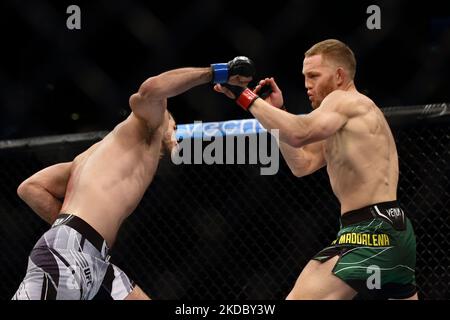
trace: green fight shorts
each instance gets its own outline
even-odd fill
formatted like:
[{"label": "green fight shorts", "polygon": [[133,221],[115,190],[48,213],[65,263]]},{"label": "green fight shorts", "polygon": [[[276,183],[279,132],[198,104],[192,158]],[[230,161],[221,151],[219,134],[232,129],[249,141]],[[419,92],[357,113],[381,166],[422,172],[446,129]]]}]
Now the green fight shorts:
[{"label": "green fight shorts", "polygon": [[415,280],[416,250],[416,243],[414,231],[411,222],[406,216],[396,201],[390,201],[376,204],[343,214],[340,220],[341,227],[335,240],[327,247],[312,258],[317,261],[324,262],[338,254],[339,258],[332,272],[358,292],[360,296],[375,299],[404,299],[412,296],[417,292]]}]

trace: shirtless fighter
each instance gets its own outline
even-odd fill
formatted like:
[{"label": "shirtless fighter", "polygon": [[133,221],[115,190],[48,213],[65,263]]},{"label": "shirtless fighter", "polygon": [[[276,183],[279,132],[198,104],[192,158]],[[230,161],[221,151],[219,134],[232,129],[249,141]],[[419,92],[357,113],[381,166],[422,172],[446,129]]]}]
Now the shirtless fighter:
[{"label": "shirtless fighter", "polygon": [[[416,246],[415,235],[411,223],[397,202],[397,187],[399,175],[398,156],[393,136],[382,112],[371,99],[357,91],[354,82],[356,60],[350,48],[340,41],[331,39],[314,44],[305,54],[303,70],[307,92],[314,110],[306,115],[294,115],[284,111],[282,94],[272,77],[261,81],[254,91],[238,86],[216,85],[215,89],[236,100],[239,105],[252,113],[266,129],[279,129],[280,149],[293,174],[299,177],[308,175],[326,166],[332,188],[341,205],[340,229],[336,240],[320,252],[306,265],[287,299],[352,299],[359,291],[374,298],[417,299],[415,280]],[[262,86],[271,86],[272,92],[264,101],[257,94]]]},{"label": "shirtless fighter", "polygon": [[113,245],[122,222],[134,211],[152,180],[159,162],[162,148],[170,150],[177,144],[174,138],[175,122],[167,110],[167,98],[173,97],[201,84],[225,82],[236,85],[245,85],[252,80],[254,69],[252,62],[247,57],[237,57],[228,63],[214,64],[206,68],[183,68],[169,71],[148,79],[140,86],[139,91],[130,97],[129,102],[132,112],[128,118],[118,125],[102,140],[80,154],[71,162],[55,164],[38,172],[23,182],[18,188],[18,195],[42,218],[53,226],[38,241],[29,256],[27,274],[12,299],[53,299],[76,300],[92,299],[102,286],[115,299],[149,299],[147,295],[117,267],[109,262],[109,250]]}]

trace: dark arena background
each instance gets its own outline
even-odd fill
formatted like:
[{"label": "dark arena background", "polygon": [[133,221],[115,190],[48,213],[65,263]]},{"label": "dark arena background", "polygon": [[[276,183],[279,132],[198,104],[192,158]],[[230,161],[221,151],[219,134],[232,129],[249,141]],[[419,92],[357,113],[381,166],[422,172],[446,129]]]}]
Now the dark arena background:
[{"label": "dark arena background", "polygon": [[[301,72],[303,53],[314,43],[329,38],[338,38],[352,47],[357,59],[356,86],[382,108],[392,128],[399,154],[400,172],[398,198],[414,225],[417,238],[417,284],[421,300],[450,300],[450,64],[450,12],[445,1],[412,3],[408,1],[303,1],[247,2],[202,0],[178,2],[170,1],[26,1],[4,0],[0,2],[2,51],[0,75],[0,253],[0,300],[10,300],[25,275],[28,255],[37,240],[49,228],[15,193],[20,182],[46,166],[72,159],[111,130],[130,113],[128,99],[146,78],[171,69],[190,66],[203,67],[244,55],[254,59],[258,79],[273,75],[282,91],[288,111],[299,114],[311,111]],[[174,165],[169,157],[163,158],[153,181],[135,212],[124,222],[112,252],[112,259],[154,299],[216,300],[282,300],[288,294],[302,269],[312,256],[335,239],[339,226],[339,204],[332,192],[325,169],[303,178],[294,178],[280,154],[280,169],[276,175],[260,175],[261,164],[223,165],[192,164]],[[214,122],[253,118],[228,99],[213,91],[211,85],[202,85],[168,101],[169,108],[180,125],[197,121]],[[68,29],[66,22],[70,15],[66,10],[72,4],[81,8],[81,29]],[[377,5],[381,11],[380,29],[369,29],[367,7]]]}]

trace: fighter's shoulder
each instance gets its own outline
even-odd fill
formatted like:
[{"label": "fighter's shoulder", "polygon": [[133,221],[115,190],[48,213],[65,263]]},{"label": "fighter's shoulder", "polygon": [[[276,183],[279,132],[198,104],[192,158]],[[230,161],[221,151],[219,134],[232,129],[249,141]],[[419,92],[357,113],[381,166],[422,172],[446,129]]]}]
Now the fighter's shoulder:
[{"label": "fighter's shoulder", "polygon": [[335,90],[329,94],[326,98],[333,103],[337,111],[347,115],[349,117],[353,117],[365,114],[371,110],[374,105],[374,103],[371,99],[364,95],[358,92],[352,92],[341,90]]},{"label": "fighter's shoulder", "polygon": [[353,95],[353,93],[343,90],[337,89],[339,90],[334,90],[327,95],[324,100],[326,100],[330,101],[330,100],[334,101],[338,101],[350,99]]}]

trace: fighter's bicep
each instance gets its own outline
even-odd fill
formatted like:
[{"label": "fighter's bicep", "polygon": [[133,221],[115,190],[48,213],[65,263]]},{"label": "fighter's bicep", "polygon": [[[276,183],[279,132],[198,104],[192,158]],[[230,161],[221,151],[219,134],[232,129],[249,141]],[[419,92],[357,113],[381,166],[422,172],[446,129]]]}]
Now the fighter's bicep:
[{"label": "fighter's bicep", "polygon": [[337,111],[321,111],[317,116],[314,122],[314,135],[318,137],[321,141],[333,135],[346,124],[348,118],[343,114]]},{"label": "fighter's bicep", "polygon": [[311,139],[314,141],[324,140],[333,135],[347,123],[353,103],[353,97],[344,92],[338,90],[332,92],[324,99],[319,107],[306,116],[309,126]]},{"label": "fighter's bicep", "polygon": [[305,116],[300,116],[299,121],[299,125],[303,127],[304,134],[301,138],[300,145],[305,145],[324,140],[335,134],[338,130],[344,126],[347,121],[347,117],[335,111],[319,111],[318,109]]}]

